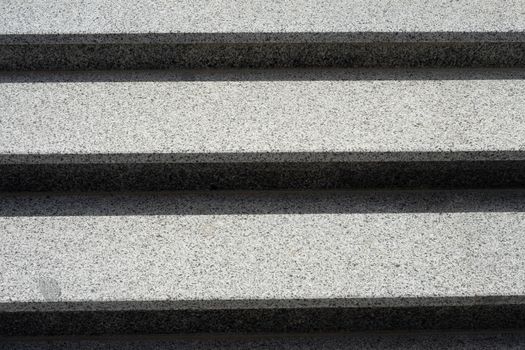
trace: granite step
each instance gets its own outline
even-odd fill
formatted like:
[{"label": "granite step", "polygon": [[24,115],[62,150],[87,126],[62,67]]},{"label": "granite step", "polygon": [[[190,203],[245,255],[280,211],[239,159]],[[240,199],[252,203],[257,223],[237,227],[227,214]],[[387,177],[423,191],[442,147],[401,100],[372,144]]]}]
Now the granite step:
[{"label": "granite step", "polygon": [[0,345],[1,350],[99,350],[203,350],[209,349],[224,350],[259,349],[263,350],[284,349],[310,350],[323,349],[328,350],[359,349],[382,350],[400,350],[411,349],[416,350],[439,349],[479,349],[512,350],[523,348],[525,344],[525,336],[524,332],[499,330],[499,331],[465,332],[394,332],[354,333],[294,334],[290,335],[276,334],[252,335],[223,335],[175,336],[169,335],[101,337],[49,337],[14,339],[5,339]]},{"label": "granite step", "polygon": [[32,336],[81,334],[139,334],[233,332],[285,332],[442,329],[513,329],[525,327],[525,190],[456,191],[322,191],[113,193],[87,194],[4,194],[0,199],[0,262],[2,273],[0,287],[0,331],[2,336]]},{"label": "granite step", "polygon": [[65,0],[37,0],[25,1],[7,0],[0,3],[0,69],[14,70],[41,69],[127,69],[160,68],[337,66],[355,67],[388,66],[508,67],[525,65],[525,6],[521,0],[508,0],[503,7],[498,0],[482,0],[448,1],[443,0],[401,1],[362,0],[350,1],[322,1],[255,0],[242,3],[223,0],[211,2],[204,0],[163,1],[147,0],[132,2],[125,0],[90,0],[79,3]]},{"label": "granite step", "polygon": [[258,70],[213,70],[66,72],[5,72],[0,75],[0,191],[64,191],[260,189],[407,188],[523,187],[525,183],[525,99],[525,70],[521,69],[262,69]]}]

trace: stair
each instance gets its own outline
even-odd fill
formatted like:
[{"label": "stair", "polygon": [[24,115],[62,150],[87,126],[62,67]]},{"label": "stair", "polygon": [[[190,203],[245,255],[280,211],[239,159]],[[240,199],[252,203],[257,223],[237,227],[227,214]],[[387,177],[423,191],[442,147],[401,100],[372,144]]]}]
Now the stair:
[{"label": "stair", "polygon": [[520,1],[435,1],[252,1],[232,4],[225,1],[49,1],[33,0],[22,3],[8,0],[0,4],[0,172],[0,349],[65,348],[291,348],[514,348],[524,346],[525,302],[525,4]]},{"label": "stair", "polygon": [[525,326],[525,299],[523,295],[525,260],[525,191],[400,191],[358,192],[354,191],[288,192],[248,193],[224,192],[179,194],[6,194],[1,203],[3,242],[0,251],[6,271],[2,290],[0,328],[25,335],[134,333],[286,331],[306,332],[311,329],[332,330],[448,328],[468,328],[494,326],[512,328]]},{"label": "stair", "polygon": [[5,0],[0,6],[4,20],[0,27],[0,69],[115,69],[257,67],[336,66],[353,67],[376,66],[418,66],[452,67],[525,66],[523,4],[522,0],[508,0],[503,7],[499,1],[467,0],[457,1],[429,0],[413,2],[408,0],[390,1],[373,0],[333,1],[314,0],[310,1],[255,0],[247,2],[193,0],[171,1],[142,0],[134,5],[125,0],[107,1],[92,0],[75,3],[59,0],[31,0],[21,4],[15,0]]},{"label": "stair", "polygon": [[0,166],[4,175],[0,180],[0,190],[58,191],[65,190],[242,190],[417,187],[428,188],[520,186],[525,183],[525,120],[521,117],[525,106],[525,71],[518,69],[399,69],[367,70],[343,69],[269,69],[263,70],[88,72],[9,72],[1,74],[0,109],[2,115],[0,141]]}]

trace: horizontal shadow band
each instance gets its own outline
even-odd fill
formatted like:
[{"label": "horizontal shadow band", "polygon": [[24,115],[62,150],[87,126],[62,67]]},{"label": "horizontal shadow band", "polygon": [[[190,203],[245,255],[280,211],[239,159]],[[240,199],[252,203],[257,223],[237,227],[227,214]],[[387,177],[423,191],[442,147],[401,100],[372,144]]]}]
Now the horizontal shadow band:
[{"label": "horizontal shadow band", "polygon": [[29,311],[0,313],[0,336],[92,335],[107,334],[215,333],[282,332],[308,332],[393,330],[429,330],[521,329],[525,327],[525,304],[479,304],[477,305],[453,305],[390,307],[362,307],[270,308],[187,310],[149,310],[145,309],[74,311]]},{"label": "horizontal shadow band", "polygon": [[279,69],[184,69],[162,70],[131,70],[89,71],[60,71],[6,72],[0,73],[0,84],[27,83],[50,83],[61,82],[65,83],[84,82],[169,82],[246,81],[386,81],[393,80],[397,81],[418,80],[423,81],[438,80],[508,80],[525,79],[525,73],[522,69],[482,68],[464,68],[460,69],[428,68],[403,69],[397,68],[366,69],[328,68],[283,68]]},{"label": "horizontal shadow band", "polygon": [[344,162],[338,161],[258,162],[138,163],[70,163],[48,164],[36,163],[0,164],[0,191],[6,192],[29,191],[140,191],[181,190],[228,190],[353,189],[406,188],[427,189],[490,188],[525,188],[525,160],[482,160],[480,161],[374,161]]},{"label": "horizontal shadow band", "polygon": [[157,33],[153,32],[143,33],[105,33],[83,34],[4,34],[0,35],[0,45],[15,44],[23,45],[36,44],[112,44],[132,43],[137,44],[169,43],[173,44],[224,43],[342,43],[391,42],[395,43],[422,42],[525,42],[525,31],[433,31],[429,32],[419,31],[391,32],[381,31],[317,32],[311,31],[309,32],[200,32]]},{"label": "horizontal shadow band", "polygon": [[59,44],[55,43],[44,44],[40,43],[26,44],[0,44],[0,70],[93,70],[116,69],[247,68],[336,67],[525,67],[525,41],[520,36],[519,41],[455,41],[369,42],[254,42],[240,43],[236,42],[202,43],[86,43]]},{"label": "horizontal shadow band", "polygon": [[13,193],[0,195],[0,217],[58,216],[75,216],[186,215],[227,215],[312,214],[356,214],[379,213],[470,213],[525,212],[525,190],[498,190],[408,191],[404,190],[384,191],[245,191],[164,192],[100,193]]},{"label": "horizontal shadow band", "polygon": [[184,335],[158,334],[74,336],[46,337],[17,337],[6,339],[3,344],[3,349],[16,350],[27,350],[28,343],[40,350],[69,350],[73,348],[94,349],[105,346],[112,349],[120,347],[126,349],[133,346],[142,350],[179,349],[255,349],[263,350],[282,349],[310,350],[315,349],[331,350],[352,349],[373,349],[380,350],[403,349],[421,350],[426,349],[455,349],[463,347],[467,344],[473,349],[480,349],[488,347],[495,349],[520,349],[525,343],[525,332],[521,330],[436,331],[421,331],[351,332],[301,333],[211,334],[198,334]]},{"label": "horizontal shadow band", "polygon": [[0,154],[0,165],[23,164],[104,164],[111,163],[115,164],[166,163],[180,163],[184,164],[201,163],[215,164],[220,163],[288,163],[293,164],[312,163],[334,163],[385,162],[402,162],[461,161],[465,162],[488,161],[525,161],[525,150],[506,150],[486,151],[481,151],[350,151],[346,152],[342,151],[281,152],[277,151],[253,152],[217,152],[213,151],[205,152],[166,153],[162,152],[152,153],[101,153],[97,152],[89,153],[48,153],[44,154],[32,153],[8,153]]}]

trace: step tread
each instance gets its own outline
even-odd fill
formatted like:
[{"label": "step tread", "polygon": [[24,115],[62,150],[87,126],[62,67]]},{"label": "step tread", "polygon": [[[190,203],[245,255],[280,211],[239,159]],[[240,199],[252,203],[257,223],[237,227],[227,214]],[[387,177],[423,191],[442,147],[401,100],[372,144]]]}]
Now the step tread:
[{"label": "step tread", "polygon": [[0,312],[24,311],[209,309],[261,308],[451,306],[480,305],[515,305],[525,303],[525,220],[525,191],[485,191],[259,192],[95,194],[17,194],[4,195],[0,200],[0,263],[4,266],[0,288]]},{"label": "step tread", "polygon": [[[78,34],[101,34],[82,38],[96,42],[101,40],[116,41],[123,39],[117,34],[144,34],[140,39],[148,41],[161,40],[222,42],[250,40],[261,41],[301,41],[308,40],[337,41],[386,40],[400,41],[423,40],[453,40],[475,38],[484,38],[488,40],[522,40],[525,29],[524,3],[519,0],[506,1],[503,7],[500,2],[476,0],[460,1],[429,0],[415,2],[406,0],[393,2],[363,0],[339,2],[318,0],[310,1],[257,0],[248,2],[215,1],[211,3],[205,0],[163,1],[143,0],[134,4],[124,0],[103,1],[91,0],[78,3],[62,0],[49,1],[33,0],[22,3],[14,1],[3,1],[0,5],[3,20],[0,24],[0,34],[4,35],[1,41],[15,43],[27,43],[33,33],[35,42],[57,39],[57,35]],[[218,33],[225,33],[231,35],[214,36]],[[160,36],[156,34],[173,34],[170,36]]]},{"label": "step tread", "polygon": [[525,71],[518,69],[417,70],[277,69],[273,70],[233,70],[189,71],[4,73],[0,74],[0,163],[47,162],[182,162],[311,161],[384,161],[525,159],[525,120],[522,116],[525,104]]}]

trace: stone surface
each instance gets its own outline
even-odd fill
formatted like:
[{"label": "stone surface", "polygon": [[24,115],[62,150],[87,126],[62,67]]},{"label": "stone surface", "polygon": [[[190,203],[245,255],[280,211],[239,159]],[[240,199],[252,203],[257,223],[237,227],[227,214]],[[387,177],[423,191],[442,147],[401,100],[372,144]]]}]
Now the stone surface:
[{"label": "stone surface", "polygon": [[[408,189],[521,188],[525,187],[525,162],[519,160],[509,161],[497,160],[498,152],[493,154],[495,160],[479,161],[430,161],[310,162],[229,162],[226,158],[224,163],[173,163],[168,154],[166,163],[94,163],[99,155],[90,155],[91,163],[71,163],[45,164],[28,162],[19,164],[0,164],[0,191],[12,192],[25,191],[120,191],[227,190],[279,190],[380,189],[404,188]],[[39,161],[56,159],[55,155],[38,157]],[[120,159],[132,160],[135,155],[119,155]],[[64,158],[76,160],[75,156]],[[163,159],[157,156],[158,162]]]},{"label": "stone surface", "polygon": [[300,308],[464,306],[491,305],[524,305],[525,237],[525,191],[512,191],[298,192],[118,194],[96,195],[4,195],[0,200],[0,261],[1,267],[0,312],[96,310],[199,310]]},{"label": "stone surface", "polygon": [[60,73],[3,73],[0,77],[0,163],[61,163],[286,162],[495,160],[524,160],[525,124],[522,113],[525,107],[525,75],[523,70],[355,70],[322,69],[314,70],[195,71]]},{"label": "stone surface", "polygon": [[279,335],[231,336],[177,337],[169,336],[92,338],[76,339],[67,338],[63,339],[15,340],[6,340],[0,344],[0,349],[13,350],[45,350],[49,349],[66,350],[96,349],[135,350],[166,350],[170,349],[187,350],[221,349],[225,350],[250,349],[287,349],[308,350],[321,349],[330,350],[353,349],[401,350],[410,349],[503,349],[519,349],[525,346],[525,336],[522,332],[487,331],[476,333],[441,332],[431,333],[401,333],[355,334],[351,335],[337,334],[303,335]]},{"label": "stone surface", "polygon": [[91,0],[82,2],[33,0],[22,2],[8,0],[0,3],[0,70],[41,70],[206,68],[213,67],[302,67],[306,66],[357,67],[525,67],[525,6],[521,0],[508,0],[503,7],[497,0],[482,0],[368,1],[360,0],[339,2],[322,0],[309,1],[259,0],[243,3],[227,1],[196,1],[150,0],[133,3],[126,1]]},{"label": "stone surface", "polygon": [[[389,38],[375,42],[334,42],[272,43],[270,37],[257,41],[244,34],[238,34],[240,43],[180,44],[169,43],[171,35],[168,35],[167,43],[150,43],[138,44],[130,42],[143,40],[142,37],[122,38],[117,43],[101,44],[56,44],[67,39],[62,36],[43,37],[39,35],[33,38],[23,34],[23,40],[34,44],[12,44],[0,45],[0,70],[113,70],[130,69],[237,68],[353,67],[525,67],[525,41],[504,41],[500,38],[489,39],[482,33],[474,33],[470,41],[460,37],[453,41],[426,41],[433,40],[430,34],[428,39],[422,38],[417,42],[401,42],[391,43]],[[506,33],[501,36],[513,36],[513,33]],[[69,41],[74,41],[80,39],[76,36]],[[412,37],[413,33],[408,33],[408,38]]]},{"label": "stone surface", "polygon": [[525,93],[524,74],[522,69],[382,69],[272,69],[268,70],[216,70],[5,73],[0,74],[0,184],[0,191],[164,190],[382,188],[394,187],[437,188],[521,187],[525,185],[523,98]]},{"label": "stone surface", "polygon": [[181,1],[165,0],[161,1],[145,0],[134,3],[127,1],[89,0],[80,3],[62,0],[34,0],[21,2],[14,0],[7,0],[0,3],[0,12],[4,15],[0,25],[1,40],[5,43],[23,43],[32,39],[41,44],[63,34],[102,34],[83,37],[91,42],[118,41],[127,39],[122,34],[143,34],[139,40],[149,42],[168,38],[177,42],[220,42],[229,41],[246,42],[246,40],[295,42],[308,40],[329,42],[338,41],[389,40],[398,41],[475,39],[523,41],[523,33],[525,29],[525,4],[519,0],[507,0],[504,7],[497,0],[463,0],[459,1],[429,0],[415,2],[407,0],[394,1],[368,0],[358,0],[341,2],[322,0],[308,1],[258,0],[242,3],[226,1],[187,0]]}]

